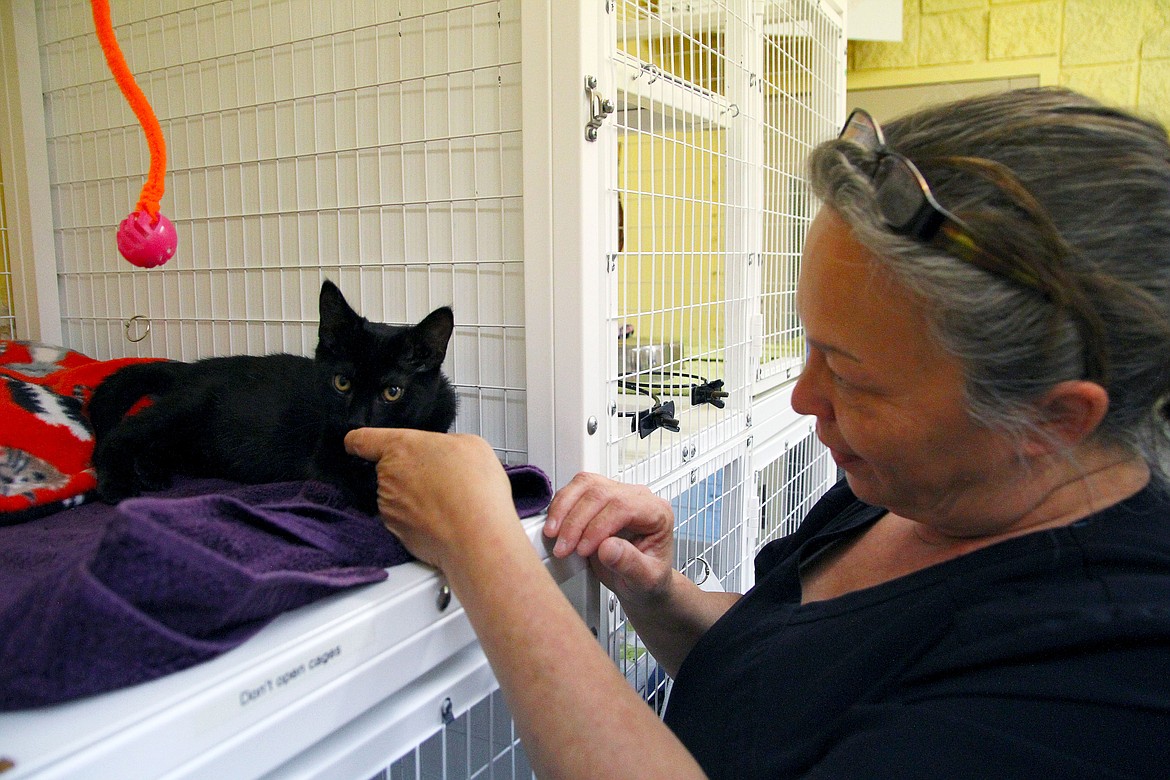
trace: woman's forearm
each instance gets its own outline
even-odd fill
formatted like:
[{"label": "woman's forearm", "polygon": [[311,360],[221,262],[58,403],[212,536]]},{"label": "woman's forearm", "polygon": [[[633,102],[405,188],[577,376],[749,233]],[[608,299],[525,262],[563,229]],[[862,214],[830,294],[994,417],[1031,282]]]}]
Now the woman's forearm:
[{"label": "woman's forearm", "polygon": [[702,778],[702,771],[676,737],[630,687],[566,599],[536,553],[514,509],[511,486],[492,448],[480,437],[399,429],[365,429],[352,430],[345,439],[348,452],[378,463],[378,504],[382,520],[415,556],[442,569],[471,622],[503,691],[533,767],[542,778]]},{"label": "woman's forearm", "polygon": [[534,769],[541,778],[702,777],[702,772],[683,746],[626,681],[556,585],[524,534],[518,531],[470,542],[448,564],[448,580],[467,613],[496,675]]},{"label": "woman's forearm", "polygon": [[623,610],[649,652],[671,677],[676,676],[686,655],[703,634],[740,598],[740,594],[704,591],[675,569],[671,575],[670,585],[665,596],[647,600],[628,597],[621,600]]}]

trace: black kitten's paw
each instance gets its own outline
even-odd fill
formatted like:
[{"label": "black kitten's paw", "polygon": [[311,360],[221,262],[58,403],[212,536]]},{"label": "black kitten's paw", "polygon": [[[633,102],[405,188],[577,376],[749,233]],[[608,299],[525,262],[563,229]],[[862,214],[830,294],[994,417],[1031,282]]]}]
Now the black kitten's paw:
[{"label": "black kitten's paw", "polygon": [[103,473],[99,471],[97,483],[97,494],[102,501],[108,504],[116,504],[124,499],[139,495],[141,491],[137,481],[129,474],[119,474]]},{"label": "black kitten's paw", "polygon": [[97,490],[97,494],[101,501],[107,504],[115,505],[121,502],[122,500],[140,495],[139,491],[133,488],[121,486],[112,486],[108,484],[104,485],[99,484]]},{"label": "black kitten's paw", "polygon": [[145,466],[142,462],[137,462],[135,469],[135,482],[139,492],[145,492],[161,490],[171,487],[172,483],[172,476],[170,472],[164,469]]}]

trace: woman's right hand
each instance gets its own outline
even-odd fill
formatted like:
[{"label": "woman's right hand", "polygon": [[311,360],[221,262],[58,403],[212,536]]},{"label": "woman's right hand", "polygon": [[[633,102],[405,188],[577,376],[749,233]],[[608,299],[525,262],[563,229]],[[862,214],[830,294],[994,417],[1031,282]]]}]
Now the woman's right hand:
[{"label": "woman's right hand", "polygon": [[620,483],[592,473],[581,472],[556,493],[547,511],[548,518],[544,527],[544,536],[557,539],[552,554],[562,558],[574,552],[589,559],[594,572],[601,582],[624,602],[629,598],[645,601],[665,597],[670,586],[674,552],[673,537],[674,516],[669,502],[657,496],[644,486]]}]

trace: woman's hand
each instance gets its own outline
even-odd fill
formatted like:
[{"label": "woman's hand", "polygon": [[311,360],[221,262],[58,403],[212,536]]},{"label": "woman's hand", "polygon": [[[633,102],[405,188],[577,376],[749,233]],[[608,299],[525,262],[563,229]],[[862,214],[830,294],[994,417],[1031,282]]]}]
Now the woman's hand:
[{"label": "woman's hand", "polygon": [[420,559],[444,569],[451,554],[468,545],[478,543],[493,532],[493,523],[504,521],[513,531],[521,528],[513,502],[510,484],[501,463],[488,443],[477,436],[427,432],[410,429],[365,428],[352,431],[345,438],[346,449],[349,453],[377,463],[377,503],[383,524],[400,539],[410,552]]},{"label": "woman's hand", "polygon": [[643,486],[620,483],[595,474],[582,472],[556,493],[548,509],[544,535],[557,540],[553,552],[559,558],[575,552],[590,559],[591,566],[598,578],[624,602],[627,598],[643,601],[666,597],[671,578],[674,551],[673,538],[674,519],[670,504]]}]

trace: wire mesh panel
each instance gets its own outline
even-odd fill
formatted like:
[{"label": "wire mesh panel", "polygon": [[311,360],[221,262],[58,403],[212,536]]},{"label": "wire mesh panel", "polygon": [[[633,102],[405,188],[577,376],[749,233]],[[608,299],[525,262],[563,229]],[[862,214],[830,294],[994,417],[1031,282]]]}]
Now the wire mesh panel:
[{"label": "wire mesh panel", "polygon": [[804,358],[803,334],[793,305],[803,239],[817,206],[806,184],[805,162],[812,147],[834,135],[843,121],[844,75],[841,61],[844,46],[840,26],[817,2],[787,0],[763,3],[762,87],[763,95],[763,227],[760,270],[761,354],[756,376],[764,388],[797,375]]},{"label": "wire mesh panel", "polygon": [[[752,559],[763,537],[778,532],[771,519],[779,509],[794,524],[831,483],[827,453],[806,421],[799,436],[768,441],[765,452],[784,445],[784,456],[757,473],[753,421],[757,399],[797,374],[804,360],[803,337],[793,304],[801,248],[816,205],[803,184],[807,152],[837,130],[843,103],[844,45],[840,16],[830,16],[817,0],[698,0],[618,0],[612,11],[615,48],[609,67],[616,100],[616,154],[613,213],[617,252],[607,258],[610,275],[608,321],[614,344],[608,379],[612,399],[609,441],[611,475],[625,481],[665,485],[658,493],[671,499],[676,515],[677,565],[687,576],[741,592],[753,583]],[[669,683],[611,598],[609,651],[632,684],[650,704],[661,708]],[[770,421],[763,427],[770,436],[789,422]],[[777,494],[756,493],[755,485],[765,483]],[[783,487],[776,486],[772,474],[786,475]],[[745,487],[747,473],[763,480]]]},{"label": "wire mesh panel", "polygon": [[473,706],[465,713],[446,724],[443,729],[370,780],[529,780],[534,777],[523,748],[516,733],[501,692],[496,690]]},{"label": "wire mesh panel", "polygon": [[149,161],[139,126],[106,69],[85,0],[51,0],[37,5],[64,332],[67,344],[100,358],[134,355],[191,359],[219,353],[311,352],[316,340],[317,296],[322,278],[335,279],[358,312],[377,322],[414,323],[438,305],[453,304],[457,325],[446,367],[462,397],[457,429],[484,434],[510,462],[524,461],[526,452],[520,126],[520,0],[472,0],[446,3],[283,0],[183,0],[165,5],[113,4],[116,33],[129,63],[160,120],[167,141],[169,170],[163,210],[175,223],[180,239],[177,254],[167,265],[143,272],[120,259],[113,238],[118,222],[133,208]]},{"label": "wire mesh panel", "polygon": [[621,0],[613,11],[616,48],[610,65],[617,96],[616,252],[609,260],[612,278],[609,320],[616,358],[610,376],[612,473],[633,481],[653,481],[686,461],[746,433],[752,394],[794,377],[803,361],[803,338],[793,304],[799,256],[815,204],[804,183],[804,163],[812,146],[835,133],[842,112],[844,47],[840,19],[829,15],[816,0],[668,2]]},{"label": "wire mesh panel", "polygon": [[744,429],[747,340],[738,323],[747,321],[749,307],[742,278],[744,255],[739,244],[746,204],[736,182],[747,162],[734,156],[734,123],[747,121],[730,88],[729,70],[743,70],[737,53],[728,49],[728,25],[743,25],[722,3],[690,4],[691,10],[681,11],[640,0],[622,0],[613,11],[616,49],[610,65],[617,91],[618,170],[616,176],[618,251],[611,260],[612,302],[609,313],[616,365],[610,379],[612,468],[633,481],[652,481]]},{"label": "wire mesh panel", "polygon": [[[754,529],[747,519],[754,514],[755,497],[748,485],[748,449],[740,447],[693,468],[657,489],[656,494],[670,501],[675,519],[675,567],[703,587],[715,587],[742,592],[750,578],[750,551],[754,545]],[[668,677],[648,652],[626,617],[617,598],[607,594],[609,617],[608,651],[634,688],[661,713],[666,700]]]},{"label": "wire mesh panel", "polygon": [[16,325],[14,309],[12,275],[12,264],[9,249],[7,214],[3,168],[0,166],[0,339],[13,339],[16,334]]},{"label": "wire mesh panel", "polygon": [[755,480],[759,509],[759,528],[754,553],[765,544],[793,533],[813,505],[836,480],[836,467],[827,448],[818,441],[811,424],[801,424],[782,437],[775,457],[757,465]]}]

